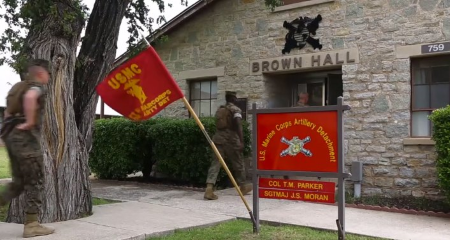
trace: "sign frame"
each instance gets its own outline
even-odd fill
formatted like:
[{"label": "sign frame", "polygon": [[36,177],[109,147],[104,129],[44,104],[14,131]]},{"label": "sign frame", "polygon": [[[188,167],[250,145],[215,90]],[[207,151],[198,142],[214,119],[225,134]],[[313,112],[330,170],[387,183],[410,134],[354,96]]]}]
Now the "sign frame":
[{"label": "sign frame", "polygon": [[[338,210],[338,218],[336,222],[340,239],[345,240],[345,180],[350,178],[351,174],[345,172],[344,147],[344,136],[343,115],[344,111],[351,110],[350,106],[343,104],[343,96],[338,97],[337,105],[322,106],[304,107],[269,108],[263,109],[258,109],[255,102],[252,105],[252,109],[249,110],[249,114],[252,114],[252,171],[253,193],[253,208],[255,220],[253,228],[255,233],[259,233],[260,228],[259,203],[260,196],[259,195],[259,179],[264,176],[295,176],[310,177],[333,178],[338,180],[338,192],[337,196]],[[258,114],[283,113],[297,113],[320,112],[331,112],[333,111],[337,112],[337,144],[338,152],[337,156],[338,170],[337,172],[322,172],[300,171],[262,170],[258,170],[258,155],[257,151],[258,137]]]}]

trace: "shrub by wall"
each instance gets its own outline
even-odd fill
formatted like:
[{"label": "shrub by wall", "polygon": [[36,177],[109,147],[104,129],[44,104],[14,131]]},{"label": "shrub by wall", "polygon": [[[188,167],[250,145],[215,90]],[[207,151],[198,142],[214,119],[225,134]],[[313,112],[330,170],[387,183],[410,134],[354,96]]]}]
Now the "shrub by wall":
[{"label": "shrub by wall", "polygon": [[90,155],[89,164],[91,169],[99,178],[106,179],[119,179],[126,178],[128,174],[142,171],[148,175],[154,162],[151,157],[152,151],[152,143],[149,137],[149,126],[156,123],[155,119],[143,122],[133,122],[123,118],[112,118],[110,119],[100,119],[95,121],[93,140],[93,146]]},{"label": "shrub by wall", "polygon": [[[213,151],[194,119],[179,119],[157,118],[142,122],[133,122],[122,118],[118,119],[103,119],[95,121],[94,142],[90,157],[90,165],[92,170],[98,177],[106,179],[120,179],[131,173],[141,171],[148,176],[154,163],[157,162],[158,171],[174,180],[189,182],[193,184],[205,184],[207,173],[213,155]],[[244,122],[244,138],[245,144],[244,155],[249,157],[251,150],[251,137],[248,123]],[[200,118],[211,138],[215,132],[215,124],[213,118]],[[217,181],[221,186],[227,179],[226,173],[222,169]],[[232,166],[227,163],[231,171]]]},{"label": "shrub by wall", "polygon": [[[207,140],[196,123],[194,119],[172,119],[153,125],[150,129],[150,134],[154,144],[154,157],[156,158],[158,170],[171,178],[183,181],[187,181],[196,184],[205,184],[208,169],[210,165],[212,157],[214,153]],[[215,132],[215,125],[214,118],[202,118],[201,120],[211,139]],[[248,125],[245,121],[244,125],[244,140],[246,144],[244,155],[249,156],[251,150],[250,141],[250,133]],[[223,185],[227,178],[225,171],[221,170],[218,179],[218,184]],[[227,165],[232,172],[232,166],[227,161]]]},{"label": "shrub by wall", "polygon": [[90,155],[89,164],[92,172],[94,172],[99,178],[112,179],[122,178],[135,171],[138,167],[136,161],[131,161],[137,141],[134,137],[138,132],[137,125],[123,118],[114,118],[110,119],[100,119],[95,121],[93,145]]},{"label": "shrub by wall", "polygon": [[438,180],[440,187],[445,193],[449,202],[450,200],[450,106],[446,106],[448,107],[435,110],[429,117],[433,124],[433,129],[432,138],[436,143],[435,147],[437,152],[437,164]]}]

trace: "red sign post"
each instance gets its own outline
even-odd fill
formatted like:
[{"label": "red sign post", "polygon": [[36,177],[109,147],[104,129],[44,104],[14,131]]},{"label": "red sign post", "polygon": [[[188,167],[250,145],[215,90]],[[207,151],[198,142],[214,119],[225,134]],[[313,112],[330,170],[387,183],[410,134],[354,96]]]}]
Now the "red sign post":
[{"label": "red sign post", "polygon": [[[339,239],[345,239],[345,187],[344,180],[350,177],[350,173],[344,173],[343,128],[343,112],[351,108],[343,103],[343,98],[339,96],[337,105],[318,107],[286,108],[274,109],[257,109],[254,103],[251,112],[253,116],[252,130],[253,136],[253,184],[253,203],[255,214],[255,231],[259,231],[259,198],[269,198],[324,203],[333,203],[338,202],[338,218],[337,223],[339,234]],[[336,198],[336,187],[334,182],[296,180],[268,178],[260,178],[267,175],[276,176],[296,176],[333,178],[338,180],[338,194]]]}]

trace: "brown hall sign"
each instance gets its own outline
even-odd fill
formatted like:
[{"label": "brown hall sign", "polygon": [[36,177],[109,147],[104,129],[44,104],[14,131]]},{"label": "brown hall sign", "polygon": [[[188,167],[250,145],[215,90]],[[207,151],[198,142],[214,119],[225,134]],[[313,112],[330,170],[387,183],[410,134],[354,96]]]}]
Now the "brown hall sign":
[{"label": "brown hall sign", "polygon": [[314,68],[327,67],[338,66],[346,64],[350,64],[359,63],[359,54],[358,49],[354,48],[355,49],[348,49],[336,51],[324,52],[308,54],[304,54],[291,56],[286,56],[268,59],[253,60],[250,64],[250,71],[251,75],[258,75],[264,73],[270,73],[292,71],[292,70]]}]

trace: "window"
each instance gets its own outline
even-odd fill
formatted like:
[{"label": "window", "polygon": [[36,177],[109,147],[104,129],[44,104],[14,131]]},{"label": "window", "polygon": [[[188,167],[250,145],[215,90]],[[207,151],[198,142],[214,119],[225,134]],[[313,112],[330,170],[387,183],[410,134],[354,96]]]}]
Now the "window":
[{"label": "window", "polygon": [[211,80],[193,81],[189,84],[190,103],[196,114],[200,117],[207,117],[214,116],[216,110],[218,106],[217,97],[217,82],[216,78]]},{"label": "window", "polygon": [[431,122],[428,117],[434,109],[445,107],[450,103],[450,65],[449,56],[441,56],[437,57],[430,57],[411,60],[412,70],[412,75],[411,114],[411,137],[430,137],[432,134],[432,129]]}]

